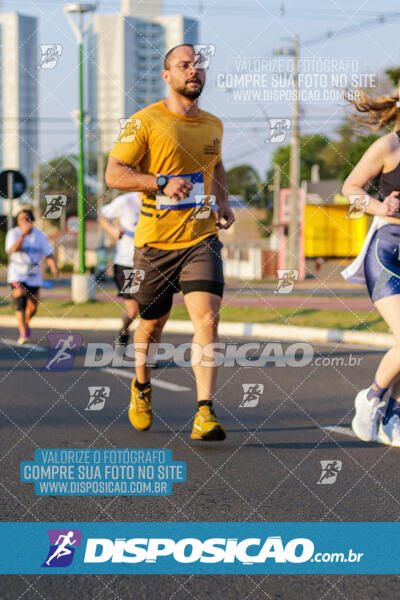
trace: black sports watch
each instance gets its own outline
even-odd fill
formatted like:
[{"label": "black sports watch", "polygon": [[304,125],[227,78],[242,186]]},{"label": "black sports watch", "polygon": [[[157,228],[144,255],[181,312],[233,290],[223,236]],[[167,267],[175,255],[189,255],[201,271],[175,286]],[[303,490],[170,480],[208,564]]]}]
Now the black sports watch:
[{"label": "black sports watch", "polygon": [[164,176],[165,175],[161,175],[157,177],[156,182],[158,188],[162,193],[164,190],[164,189],[168,183],[168,177]]}]

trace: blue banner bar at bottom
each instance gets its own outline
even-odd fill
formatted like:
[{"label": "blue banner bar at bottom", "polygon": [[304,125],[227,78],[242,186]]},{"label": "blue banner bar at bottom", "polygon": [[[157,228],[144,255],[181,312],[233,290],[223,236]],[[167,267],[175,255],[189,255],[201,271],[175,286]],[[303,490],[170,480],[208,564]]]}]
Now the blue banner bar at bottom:
[{"label": "blue banner bar at bottom", "polygon": [[400,523],[394,522],[367,523],[263,522],[140,522],[136,523],[126,522],[2,522],[0,526],[0,574],[245,574],[399,574]]}]

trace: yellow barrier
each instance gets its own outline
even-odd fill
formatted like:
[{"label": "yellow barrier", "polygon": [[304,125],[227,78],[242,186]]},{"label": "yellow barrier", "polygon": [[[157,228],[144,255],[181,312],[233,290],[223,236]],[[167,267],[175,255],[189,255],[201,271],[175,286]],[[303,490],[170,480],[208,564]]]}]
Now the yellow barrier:
[{"label": "yellow barrier", "polygon": [[305,205],[304,226],[305,254],[306,258],[321,257],[350,257],[357,256],[361,248],[371,222],[371,218],[367,215],[357,219],[351,218],[345,218],[348,212],[348,202],[347,205]]}]

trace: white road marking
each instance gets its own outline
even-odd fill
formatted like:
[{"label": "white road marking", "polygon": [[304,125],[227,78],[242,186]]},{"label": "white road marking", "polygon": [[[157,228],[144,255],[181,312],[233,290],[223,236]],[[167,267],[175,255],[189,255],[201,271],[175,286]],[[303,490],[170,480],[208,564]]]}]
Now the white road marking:
[{"label": "white road marking", "polygon": [[[191,391],[191,388],[172,383],[158,379],[151,379],[152,386],[173,391],[180,392],[187,391]],[[131,379],[133,379],[134,375],[132,372],[121,369],[109,368],[108,367],[100,370],[106,372]]]},{"label": "white road marking", "polygon": [[17,341],[11,339],[1,338],[1,340],[5,345],[9,345],[14,346],[20,348],[24,348],[40,352],[48,352],[48,348],[28,343],[21,345],[18,344]]},{"label": "white road marking", "polygon": [[345,427],[333,425],[331,426],[325,426],[321,427],[321,429],[325,429],[329,431],[358,439],[350,427]]}]

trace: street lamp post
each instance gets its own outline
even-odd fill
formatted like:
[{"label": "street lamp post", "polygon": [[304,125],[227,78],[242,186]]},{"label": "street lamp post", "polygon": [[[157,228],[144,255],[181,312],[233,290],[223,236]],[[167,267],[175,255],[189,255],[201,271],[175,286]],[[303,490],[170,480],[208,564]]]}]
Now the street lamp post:
[{"label": "street lamp post", "polygon": [[[90,24],[90,20],[84,28],[83,22],[84,20],[84,14],[96,11],[96,4],[82,3],[71,2],[63,6],[63,11],[76,37],[79,51],[79,157],[78,180],[78,194],[77,203],[79,228],[78,235],[78,253],[79,259],[78,274],[82,277],[76,278],[77,287],[74,295],[74,281],[73,284],[73,296],[75,295],[74,301],[80,302],[84,302],[91,296],[89,288],[90,286],[90,279],[86,277],[85,250],[85,201],[84,178],[84,109],[83,76],[83,35],[87,30]],[[76,14],[78,25],[74,24],[71,14]]]},{"label": "street lamp post", "polygon": [[273,54],[280,55],[286,55],[293,56],[293,76],[294,82],[293,99],[292,132],[290,144],[290,218],[288,236],[288,250],[286,260],[286,266],[288,269],[295,270],[299,269],[300,260],[299,253],[299,214],[300,209],[299,204],[300,166],[299,137],[299,102],[298,91],[299,93],[298,81],[299,61],[298,63],[299,51],[299,38],[295,35],[293,47],[289,48],[278,48]]}]

